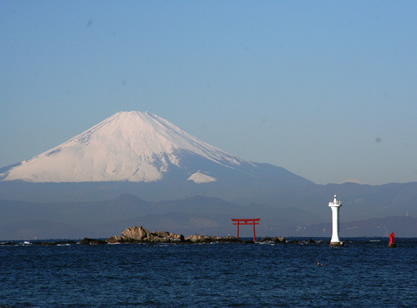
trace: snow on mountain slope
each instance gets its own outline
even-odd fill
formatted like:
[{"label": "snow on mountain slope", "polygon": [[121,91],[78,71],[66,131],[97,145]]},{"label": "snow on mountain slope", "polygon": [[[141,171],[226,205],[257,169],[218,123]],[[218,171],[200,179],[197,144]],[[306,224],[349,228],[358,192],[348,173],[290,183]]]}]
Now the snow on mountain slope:
[{"label": "snow on mountain slope", "polygon": [[[90,182],[113,181],[149,182],[161,180],[172,164],[181,168],[181,154],[185,153],[197,155],[227,168],[233,168],[243,163],[249,163],[206,143],[182,130],[164,119],[147,112],[119,112],[77,136],[62,144],[31,159],[23,162],[0,175],[3,181],[20,180],[31,182]],[[197,183],[214,181],[215,178],[198,174],[189,178]]]},{"label": "snow on mountain slope", "polygon": [[210,176],[202,173],[199,171],[191,175],[188,179],[188,181],[192,181],[199,184],[204,183],[215,182],[216,180],[216,178]]}]

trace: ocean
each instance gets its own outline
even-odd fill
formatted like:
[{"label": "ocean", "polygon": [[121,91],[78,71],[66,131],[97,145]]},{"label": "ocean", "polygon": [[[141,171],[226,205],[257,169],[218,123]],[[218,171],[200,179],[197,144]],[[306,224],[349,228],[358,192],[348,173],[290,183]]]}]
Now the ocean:
[{"label": "ocean", "polygon": [[317,239],[316,244],[302,240],[297,243],[279,244],[275,243],[179,244],[135,244],[95,245],[66,244],[55,246],[43,246],[20,242],[13,245],[0,245],[0,306],[23,307],[63,307],[67,306],[104,307],[222,307],[237,306],[260,307],[320,307],[329,306],[378,307],[417,306],[417,239],[397,239],[397,248],[387,248],[388,238],[354,238],[342,239],[346,245],[342,247],[330,247],[327,239]]}]

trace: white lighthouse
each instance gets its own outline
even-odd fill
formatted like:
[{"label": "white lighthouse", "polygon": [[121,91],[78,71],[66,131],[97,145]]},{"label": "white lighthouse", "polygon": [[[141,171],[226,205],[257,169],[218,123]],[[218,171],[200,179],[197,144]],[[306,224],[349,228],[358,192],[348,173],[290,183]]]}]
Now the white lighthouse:
[{"label": "white lighthouse", "polygon": [[332,235],[330,243],[330,246],[342,246],[343,242],[340,241],[338,233],[339,231],[339,209],[342,205],[341,201],[336,199],[336,195],[334,195],[334,197],[333,201],[329,202],[329,207],[331,208],[332,212]]}]

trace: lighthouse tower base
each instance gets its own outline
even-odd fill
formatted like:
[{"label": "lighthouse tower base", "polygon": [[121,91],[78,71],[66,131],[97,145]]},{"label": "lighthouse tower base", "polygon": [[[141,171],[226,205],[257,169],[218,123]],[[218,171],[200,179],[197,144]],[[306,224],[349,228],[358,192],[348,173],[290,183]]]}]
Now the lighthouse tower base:
[{"label": "lighthouse tower base", "polygon": [[330,242],[330,245],[331,247],[336,246],[344,246],[344,242]]}]

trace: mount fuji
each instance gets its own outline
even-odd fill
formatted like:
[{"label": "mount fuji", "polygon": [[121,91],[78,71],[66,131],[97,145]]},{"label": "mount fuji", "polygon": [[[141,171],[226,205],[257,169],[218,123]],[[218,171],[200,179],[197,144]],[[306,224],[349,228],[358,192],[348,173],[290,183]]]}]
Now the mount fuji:
[{"label": "mount fuji", "polygon": [[199,157],[222,167],[232,169],[243,165],[255,167],[252,163],[240,159],[194,137],[167,121],[153,114],[146,112],[119,112],[77,136],[62,144],[14,167],[0,175],[5,181],[20,180],[31,182],[104,182],[113,181],[152,182],[160,180],[174,167],[188,170],[190,174],[188,179],[197,183],[202,183],[216,181],[216,178],[207,174],[208,170],[194,170],[187,165],[184,157]]},{"label": "mount fuji", "polygon": [[[116,183],[119,187],[123,183],[132,185],[136,183],[136,191],[139,184],[154,183],[165,184],[164,191],[176,191],[175,196],[161,194],[162,187],[157,194],[165,197],[188,197],[202,192],[211,196],[217,196],[219,190],[229,195],[234,193],[234,188],[241,190],[242,184],[247,187],[267,186],[287,186],[312,184],[313,183],[288,171],[283,168],[267,164],[261,164],[241,159],[207,143],[189,134],[161,117],[148,112],[133,112],[119,112],[60,145],[26,161],[1,169],[0,178],[1,182],[20,181],[28,183],[102,183]],[[156,199],[156,196],[150,196],[148,184],[145,194],[151,199]],[[195,185],[206,186],[203,190],[194,187]],[[121,188],[120,193],[127,192]],[[240,195],[247,194],[240,191]],[[228,191],[224,190],[228,185]]]}]

